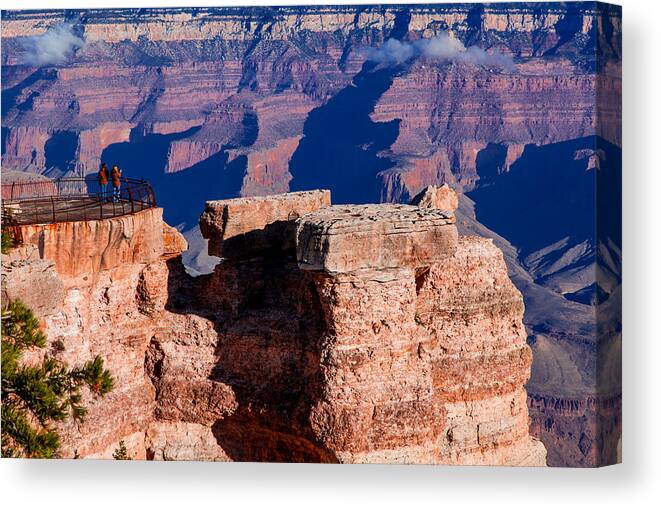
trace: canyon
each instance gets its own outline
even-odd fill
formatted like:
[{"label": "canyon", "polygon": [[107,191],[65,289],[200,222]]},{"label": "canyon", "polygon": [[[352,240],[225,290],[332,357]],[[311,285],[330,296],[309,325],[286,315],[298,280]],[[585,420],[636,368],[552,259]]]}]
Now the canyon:
[{"label": "canyon", "polygon": [[[563,4],[459,4],[404,6],[323,6],[315,7],[2,11],[2,181],[10,170],[49,176],[78,175],[93,177],[101,160],[122,165],[126,175],[147,178],[154,186],[165,220],[182,232],[191,247],[182,254],[186,272],[201,276],[199,283],[213,275],[220,251],[197,221],[207,201],[322,189],[330,189],[334,204],[407,203],[430,185],[448,185],[458,192],[456,225],[460,234],[490,238],[504,254],[509,276],[523,296],[525,333],[533,355],[532,376],[526,385],[533,434],[545,443],[550,465],[593,466],[617,461],[611,451],[619,438],[621,324],[611,317],[619,313],[621,246],[619,182],[621,167],[621,10],[613,5],[571,2]],[[497,67],[422,55],[392,64],[369,60],[369,50],[392,40],[408,45],[447,34],[467,48],[508,59],[512,65]],[[56,26],[67,26],[83,42],[61,61],[35,65],[32,43]],[[175,429],[166,425],[154,438],[166,443]],[[179,421],[195,440],[212,438],[195,432],[191,423]],[[597,199],[597,192],[607,193],[608,199]],[[593,227],[597,215],[606,217]]]},{"label": "canyon", "polygon": [[115,389],[103,399],[86,398],[89,410],[85,421],[61,423],[62,457],[109,458],[122,440],[132,458],[141,459],[355,463],[412,463],[544,466],[547,452],[540,441],[530,436],[525,384],[529,376],[532,357],[522,320],[524,299],[509,279],[503,255],[489,239],[459,235],[452,210],[396,204],[331,206],[328,190],[208,202],[200,224],[212,250],[224,258],[211,274],[194,277],[186,273],[180,254],[187,246],[180,234],[163,222],[161,208],[105,220],[22,227],[23,244],[3,256],[3,298],[20,298],[33,307],[44,328],[48,353],[71,364],[101,354],[115,379]]}]

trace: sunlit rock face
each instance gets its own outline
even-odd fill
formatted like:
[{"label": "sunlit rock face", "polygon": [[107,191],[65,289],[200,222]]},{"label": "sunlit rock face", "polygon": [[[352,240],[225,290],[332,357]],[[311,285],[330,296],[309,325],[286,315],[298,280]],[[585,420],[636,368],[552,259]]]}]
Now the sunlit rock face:
[{"label": "sunlit rock face", "polygon": [[[507,153],[508,166],[527,143],[544,144],[596,134],[613,143],[620,144],[617,60],[620,23],[618,12],[590,4],[562,6],[453,5],[397,7],[295,7],[252,9],[181,9],[6,12],[3,27],[3,163],[11,168],[41,172],[47,169],[85,174],[95,172],[101,159],[114,158],[133,172],[167,174],[190,170],[205,162],[232,174],[232,185],[213,190],[207,198],[276,193],[293,189],[292,171],[313,171],[306,156],[289,168],[300,139],[320,126],[331,138],[369,118],[377,124],[397,123],[392,137],[374,128],[361,143],[380,143],[392,170],[376,178],[377,166],[371,176],[385,200],[399,199],[404,191],[410,198],[428,184],[453,183],[470,186],[481,178],[479,153],[494,143]],[[467,46],[477,46],[512,59],[512,66],[496,68],[469,60],[439,60],[426,55],[390,69],[384,87],[371,97],[369,110],[348,109],[329,116],[311,114],[316,108],[332,107],[331,100],[354,81],[369,54],[365,48],[381,46],[388,38],[410,42],[430,38],[447,32]],[[83,43],[64,58],[37,64],[25,37],[37,37],[66,21]],[[393,192],[391,178],[401,178],[403,190]],[[141,158],[138,148],[147,146],[157,152]],[[322,166],[331,171],[333,160],[321,160]],[[364,189],[362,199],[371,200],[371,189]]]},{"label": "sunlit rock face", "polygon": [[446,184],[437,187],[432,184],[423,190],[410,201],[411,204],[424,208],[429,208],[449,211],[454,213],[459,206],[458,197],[454,191]]},{"label": "sunlit rock face", "polygon": [[21,226],[22,240],[27,244],[38,246],[41,257],[54,261],[58,272],[66,276],[91,276],[102,271],[118,267],[123,264],[148,263],[158,259],[164,252],[164,242],[162,209],[154,208],[130,215],[111,219],[67,222],[43,225],[39,224]]},{"label": "sunlit rock face", "polygon": [[[149,209],[132,215],[97,221],[64,223],[21,227],[24,245],[3,256],[3,290],[7,281],[7,297],[23,299],[36,310],[47,338],[47,346],[41,352],[73,365],[79,365],[99,354],[115,380],[115,388],[103,398],[84,398],[88,413],[83,424],[72,420],[57,425],[61,440],[60,456],[65,457],[111,457],[120,440],[124,440],[133,457],[145,458],[145,429],[153,418],[155,390],[144,368],[145,356],[156,325],[156,318],[162,311],[168,296],[168,271],[165,259],[174,252],[164,250],[164,224],[161,209]],[[167,244],[182,246],[183,237],[179,242],[171,238],[178,232],[166,230]]]},{"label": "sunlit rock face", "polygon": [[[100,354],[115,379],[115,389],[103,399],[86,398],[89,411],[84,423],[61,423],[62,457],[109,457],[122,441],[133,459],[524,465],[545,466],[545,446],[530,435],[524,385],[530,374],[531,357],[522,320],[522,296],[509,279],[502,254],[489,240],[458,236],[452,212],[407,205],[330,206],[327,190],[206,203],[205,234],[224,249],[235,237],[267,235],[266,249],[233,249],[211,274],[193,278],[185,273],[178,250],[187,246],[174,229],[162,222],[158,208],[95,223],[71,222],[71,257],[47,258],[54,250],[31,251],[33,235],[24,235],[27,244],[3,261],[3,291],[6,279],[52,287],[52,301],[38,312],[48,339],[46,352],[74,365]],[[131,258],[97,261],[94,253],[118,244],[114,229],[124,230],[139,220],[142,230],[133,240],[155,247]],[[93,260],[93,268],[81,274],[76,255]],[[280,244],[268,230],[277,224]]]},{"label": "sunlit rock face", "polygon": [[531,356],[522,322],[523,300],[508,278],[502,255],[488,240],[458,237],[451,212],[394,205],[309,207],[311,195],[296,193],[282,196],[210,202],[203,217],[206,237],[219,246],[238,236],[268,234],[270,225],[283,222],[282,208],[295,228],[284,228],[280,248],[235,250],[209,275],[190,280],[179,268],[170,275],[176,289],[169,300],[168,312],[148,349],[146,367],[157,391],[154,429],[147,454],[157,459],[199,454],[213,459],[336,462],[545,465],[546,452],[542,444],[530,436],[524,384],[529,375]]},{"label": "sunlit rock face", "polygon": [[[166,221],[182,231],[192,248],[184,254],[190,272],[210,273],[218,259],[209,257],[197,223],[204,201],[324,188],[332,191],[335,204],[406,202],[429,186],[446,184],[460,192],[457,227],[461,233],[491,237],[505,254],[508,270],[526,302],[524,319],[534,359],[533,375],[527,387],[534,432],[557,451],[549,453],[550,465],[592,465],[611,462],[607,443],[622,427],[617,409],[603,408],[601,430],[584,430],[584,411],[552,411],[556,401],[590,407],[619,407],[620,383],[609,381],[592,402],[602,375],[595,351],[601,343],[594,316],[600,305],[617,300],[622,235],[586,232],[585,224],[600,176],[615,171],[621,158],[621,10],[615,6],[572,2],[560,4],[381,6],[294,7],[250,9],[172,9],[4,12],[2,36],[2,168],[50,175],[95,173],[101,160],[121,164],[127,176],[145,177],[153,183]],[[486,53],[511,58],[512,65],[496,67],[465,59],[413,58],[399,64],[367,62],[367,48],[379,48],[390,38],[409,44],[445,34]],[[36,63],[25,37],[38,36],[63,22],[72,23],[72,33],[84,42],[66,58]],[[607,336],[609,364],[615,362],[621,336],[615,324]],[[602,263],[606,275],[596,280],[594,265]],[[572,219],[552,220],[559,209]],[[207,438],[191,429],[191,442]]]}]

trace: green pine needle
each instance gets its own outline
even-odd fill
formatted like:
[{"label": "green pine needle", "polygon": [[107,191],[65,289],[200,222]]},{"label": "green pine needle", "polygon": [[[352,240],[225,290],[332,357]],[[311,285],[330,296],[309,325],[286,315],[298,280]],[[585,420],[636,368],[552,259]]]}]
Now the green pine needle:
[{"label": "green pine needle", "polygon": [[79,367],[71,369],[64,363],[48,356],[38,365],[23,365],[20,361],[23,351],[32,348],[44,348],[47,339],[39,327],[39,322],[30,309],[17,299],[2,310],[2,457],[56,458],[59,446],[59,436],[50,426],[52,422],[61,421],[71,417],[82,422],[87,412],[82,403],[83,399],[81,389],[86,386],[95,396],[103,396],[112,390],[114,381],[109,371],[104,368],[103,359],[98,356]]}]

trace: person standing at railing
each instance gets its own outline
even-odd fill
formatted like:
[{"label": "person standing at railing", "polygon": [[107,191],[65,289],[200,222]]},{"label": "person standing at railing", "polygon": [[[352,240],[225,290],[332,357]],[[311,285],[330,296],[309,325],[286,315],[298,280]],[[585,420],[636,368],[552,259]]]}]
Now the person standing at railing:
[{"label": "person standing at railing", "polygon": [[118,166],[114,165],[111,171],[110,175],[112,183],[113,189],[113,201],[118,203],[120,199],[121,181],[121,177],[122,173]]},{"label": "person standing at railing", "polygon": [[100,192],[101,200],[105,200],[108,194],[108,189],[109,175],[106,164],[102,162],[100,169],[98,173],[98,179],[100,188]]}]

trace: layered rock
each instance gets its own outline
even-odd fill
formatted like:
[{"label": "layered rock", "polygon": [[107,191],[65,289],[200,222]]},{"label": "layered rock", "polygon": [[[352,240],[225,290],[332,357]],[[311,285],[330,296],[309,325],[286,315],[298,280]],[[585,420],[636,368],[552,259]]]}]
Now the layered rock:
[{"label": "layered rock", "polygon": [[277,140],[275,146],[253,151],[248,154],[247,159],[246,173],[244,177],[240,193],[245,196],[255,196],[282,193],[288,190],[291,177],[288,169],[290,160],[299,143],[300,136]]},{"label": "layered rock", "polygon": [[173,257],[177,257],[184,251],[188,249],[188,244],[184,237],[180,234],[178,230],[164,222],[163,223],[163,256],[168,258]]},{"label": "layered rock", "polygon": [[[88,10],[89,23],[87,33],[92,41],[101,40],[111,43],[126,40],[137,41],[141,36],[157,41],[174,41],[184,38],[188,40],[205,40],[219,33],[225,34],[229,40],[242,40],[251,37],[246,32],[246,24],[252,33],[263,16],[263,12],[232,8],[197,8],[193,9],[152,9],[141,11],[137,19],[135,13],[119,9],[106,11]],[[496,4],[475,7],[465,4],[448,4],[439,6],[420,5],[413,7],[409,27],[414,31],[437,30],[448,27],[466,31],[476,28],[498,32],[509,31],[526,33],[537,30],[545,32],[547,47],[537,48],[543,52],[559,40],[555,27],[566,13],[566,6],[550,6],[542,12],[534,6],[519,4],[512,8]],[[263,30],[270,39],[287,39],[293,35],[294,30],[325,31],[346,34],[356,29],[391,27],[399,9],[397,5],[368,7],[356,13],[355,8],[348,6],[288,7],[268,9],[269,23]],[[64,21],[64,13],[60,11],[17,11],[7,20],[6,37],[21,35],[36,35],[42,33],[50,26]],[[581,34],[588,34],[595,23],[595,14],[601,14],[619,30],[619,18],[606,9],[602,13],[596,5],[587,4],[575,11],[581,22],[576,31]],[[177,30],[166,30],[168,23]]]},{"label": "layered rock", "polygon": [[200,227],[203,236],[209,240],[209,254],[221,257],[244,257],[270,250],[285,250],[294,248],[293,224],[295,219],[304,214],[330,206],[330,192],[321,190],[296,192],[274,196],[233,199],[207,202],[205,210],[200,219]]},{"label": "layered rock", "polygon": [[327,208],[301,220],[298,226],[296,242],[299,267],[304,270],[321,271],[332,274],[348,273],[361,270],[382,270],[401,267],[424,268],[434,263],[439,263],[452,254],[457,245],[457,233],[452,215],[438,210],[420,209],[406,205],[365,205],[361,206],[347,205]]},{"label": "layered rock", "polygon": [[[468,5],[410,6],[408,16],[397,6],[355,8],[350,6],[261,9],[87,10],[83,16],[74,11],[17,11],[5,13],[2,32],[3,98],[3,166],[30,171],[67,171],[74,168],[83,175],[95,171],[100,157],[120,163],[127,173],[151,178],[170,220],[189,234],[194,224],[178,213],[185,201],[177,191],[171,199],[167,192],[190,174],[191,187],[209,199],[283,192],[290,188],[289,163],[315,111],[342,91],[353,89],[352,79],[363,66],[366,46],[379,47],[389,36],[412,40],[446,31],[466,44],[514,56],[514,73],[463,64],[420,59],[397,74],[376,101],[372,120],[397,124],[394,143],[382,147],[380,137],[360,141],[357,154],[379,144],[379,156],[393,165],[375,177],[375,193],[370,180],[356,200],[406,201],[429,185],[446,183],[466,189],[496,180],[522,159],[524,145],[545,145],[596,134],[619,145],[621,138],[621,17],[619,8],[590,3],[580,5]],[[66,64],[36,68],[27,65],[23,37],[38,35],[64,20],[74,22],[88,43]],[[558,267],[590,248],[573,245],[562,262],[546,262],[559,246],[547,241],[539,256],[525,259],[538,279],[573,298],[582,298],[586,268],[570,281],[571,270],[560,269],[560,277],[546,277],[545,267]],[[561,348],[568,341],[593,340],[582,325],[574,335],[536,315],[528,319],[530,333],[540,329]],[[584,351],[572,349],[567,370],[589,375],[590,361],[584,360]],[[540,307],[555,307],[554,294],[541,296],[531,284],[519,287]],[[585,322],[578,302],[572,312],[563,307],[562,316],[568,322]],[[537,386],[534,394],[571,400],[571,394]],[[209,186],[201,174],[204,168],[221,181]],[[335,120],[340,129],[356,118],[342,115]],[[206,245],[198,236],[189,236],[198,253]],[[510,270],[518,270],[516,256],[508,257]],[[322,163],[318,160],[304,169],[313,172]],[[588,159],[594,168],[600,156],[596,153]],[[63,135],[68,138],[66,150],[58,144]],[[554,358],[539,351],[541,362]],[[193,223],[199,211],[191,205]]]},{"label": "layered rock", "polygon": [[78,144],[76,150],[76,169],[78,173],[83,175],[93,173],[97,171],[102,161],[101,157],[104,150],[109,146],[116,143],[128,142],[133,125],[129,122],[123,122],[105,122],[94,128],[82,130],[78,137]]},{"label": "layered rock", "polygon": [[[73,365],[100,354],[115,379],[115,389],[103,399],[86,398],[89,410],[85,423],[61,423],[62,457],[109,457],[122,439],[133,458],[274,461],[544,465],[545,448],[529,436],[524,384],[530,372],[530,351],[524,341],[522,296],[509,281],[501,252],[485,239],[458,238],[452,212],[404,205],[330,206],[328,192],[319,191],[209,203],[203,219],[208,234],[224,247],[237,237],[267,235],[270,249],[233,249],[212,274],[191,279],[184,271],[178,256],[185,243],[174,229],[162,222],[158,209],[103,221],[71,223],[59,231],[62,252],[50,247],[47,225],[37,234],[25,225],[25,245],[3,260],[3,297],[24,297],[26,282],[50,292],[36,308],[48,338],[48,352]],[[280,231],[280,246],[268,227],[288,223]]]},{"label": "layered rock", "polygon": [[602,466],[621,462],[621,451],[618,447],[621,437],[621,396],[593,396],[589,395],[557,398],[552,396],[537,395],[533,393],[529,396],[528,403],[531,415],[531,426],[530,431],[541,439],[549,450],[548,463],[553,466],[561,466],[569,460],[579,466]]},{"label": "layered rock", "polygon": [[[395,79],[393,84],[377,103],[372,119],[382,122],[400,119],[398,137],[390,149],[390,156],[397,161],[397,167],[382,174],[383,200],[397,201],[404,195],[413,196],[428,184],[453,183],[470,188],[481,179],[487,179],[508,168],[521,155],[524,144],[545,144],[585,137],[597,133],[612,143],[621,144],[621,130],[617,127],[621,114],[621,79],[615,73],[609,81],[609,91],[601,94],[601,78],[596,74],[581,74],[570,68],[558,67],[541,75],[534,64],[518,64],[516,75],[494,74],[482,69],[458,65],[446,66],[418,63],[412,71]],[[598,121],[602,114],[610,120]],[[499,147],[492,156],[492,147]],[[600,131],[595,132],[595,125],[599,125]],[[480,104],[490,104],[486,109]]]},{"label": "layered rock", "polygon": [[140,211],[134,215],[98,221],[21,227],[24,245],[3,256],[3,299],[23,299],[39,316],[48,341],[45,352],[71,365],[78,365],[100,354],[115,380],[115,388],[103,398],[86,397],[83,402],[89,407],[84,423],[69,421],[57,425],[61,440],[60,456],[65,457],[93,457],[110,458],[120,440],[124,440],[132,457],[145,458],[145,430],[153,417],[155,395],[153,386],[144,370],[145,355],[156,325],[155,317],[162,310],[167,299],[168,285],[168,270],[162,255],[164,225],[160,209]]},{"label": "layered rock", "polygon": [[431,340],[426,349],[431,361],[435,388],[441,392],[448,416],[448,430],[441,448],[441,460],[448,463],[465,464],[493,464],[505,462],[530,465],[545,463],[546,452],[542,444],[528,436],[528,417],[524,384],[528,379],[532,355],[526,343],[526,332],[522,322],[523,302],[521,295],[508,278],[502,254],[489,240],[473,237],[463,237],[455,255],[446,263],[434,266],[417,282],[419,286],[416,316],[419,324],[430,333]]},{"label": "layered rock", "polygon": [[[335,206],[309,211],[305,196],[290,195],[288,199],[299,199],[296,236],[280,238],[286,247],[269,251],[245,250],[231,254],[211,275],[185,282],[182,274],[174,275],[182,289],[171,298],[170,313],[151,343],[147,364],[157,392],[155,436],[150,453],[155,457],[203,455],[218,459],[295,461],[519,464],[544,465],[544,446],[530,438],[523,385],[528,376],[531,357],[521,320],[523,300],[508,278],[501,254],[489,241],[457,237],[451,213],[408,206]],[[253,225],[257,234],[274,218],[266,212],[256,221],[249,208],[269,210],[283,206],[281,195],[268,198],[242,199],[238,208],[235,201],[209,203],[203,222],[224,224],[228,227],[207,227],[207,235],[222,235],[221,244],[235,235],[231,223],[241,224],[240,235]]]},{"label": "layered rock", "polygon": [[47,130],[37,127],[22,126],[9,130],[6,140],[3,141],[3,165],[11,169],[34,172],[40,172],[45,164],[45,145],[52,133]]},{"label": "layered rock", "polygon": [[[503,218],[501,223],[513,230],[521,231],[528,239],[538,233],[548,239],[555,224],[563,223],[555,232],[561,237],[577,224],[580,216],[585,220],[586,230],[572,233],[576,245],[563,241],[555,242],[533,255],[523,255],[525,245],[506,231],[498,235],[499,226],[491,230],[475,220],[474,193],[461,195],[457,218],[461,233],[491,237],[505,254],[511,277],[525,298],[526,308],[524,318],[534,359],[530,381],[526,385],[533,435],[541,440],[549,451],[548,464],[552,466],[598,466],[615,463],[615,446],[621,431],[621,329],[618,286],[620,250],[611,240],[608,247],[601,245],[608,274],[600,276],[597,262],[598,287],[594,285],[595,265],[585,245],[589,245],[593,230],[590,215],[571,207],[559,209],[550,217],[545,211],[535,216],[534,209],[550,209],[540,201],[558,202],[553,189],[555,184],[562,189],[558,193],[566,199],[567,189],[576,190],[580,202],[591,199],[594,182],[586,166],[594,150],[577,150],[569,143],[566,169],[576,159],[582,158],[581,164],[576,162],[576,175],[586,174],[585,187],[579,190],[578,178],[573,178],[570,187],[558,180],[556,160],[560,157],[542,154],[533,162],[536,173],[535,184],[545,187],[544,193],[524,194],[520,191],[501,192],[500,181],[508,181],[511,175],[501,175],[490,190],[494,196],[492,212]],[[532,258],[546,273],[537,284],[523,263]],[[599,158],[602,168],[601,177],[609,172],[607,160],[614,159],[612,151],[608,156]],[[548,180],[539,177],[543,172],[542,166],[548,166]],[[520,162],[513,170],[520,177],[523,173]],[[608,200],[608,207],[618,208],[616,201]],[[576,285],[586,287],[575,294]],[[589,274],[586,281],[581,272]],[[566,212],[566,218],[557,215]],[[559,407],[577,407],[567,410]],[[523,202],[527,194],[529,201]]]},{"label": "layered rock", "polygon": [[[621,78],[613,62],[619,58],[620,15],[616,8],[589,4],[580,7],[546,6],[537,10],[520,3],[514,6],[409,6],[409,16],[403,16],[400,7],[285,7],[262,10],[213,9],[87,10],[83,13],[67,12],[66,18],[77,23],[87,44],[75,53],[75,64],[26,70],[26,51],[22,37],[40,35],[65,19],[63,11],[11,12],[4,19],[2,58],[7,105],[3,110],[3,126],[8,130],[2,161],[11,167],[41,171],[45,166],[74,167],[82,174],[94,172],[104,151],[116,145],[140,142],[143,135],[164,135],[166,158],[158,157],[158,170],[168,172],[184,171],[228,148],[240,146],[256,156],[246,166],[243,195],[286,191],[290,177],[285,169],[296,138],[302,135],[307,114],[346,86],[365,62],[365,46],[377,46],[397,32],[407,32],[407,39],[429,38],[446,31],[465,43],[516,56],[516,73],[493,73],[479,67],[420,61],[397,78],[376,104],[375,120],[400,120],[400,132],[393,146],[398,171],[393,174],[407,173],[409,197],[428,185],[458,180],[469,185],[476,180],[475,153],[490,144],[547,143],[594,133],[619,144]],[[60,160],[46,157],[46,143],[62,132],[74,135],[77,145]],[[233,107],[240,104],[256,116],[259,127],[259,139],[241,138],[244,116]],[[603,60],[603,78],[593,73],[594,57]],[[270,158],[271,177],[263,178],[264,157]],[[487,104],[477,115],[472,103]],[[438,160],[434,168],[426,166],[430,157]],[[398,198],[384,188],[385,198]],[[540,110],[534,104],[548,104]]]},{"label": "layered rock", "polygon": [[121,217],[102,220],[67,222],[21,226],[22,241],[26,244],[38,247],[40,257],[54,262],[59,274],[67,277],[89,276],[124,265],[154,262],[164,253],[162,209],[154,208]]}]

